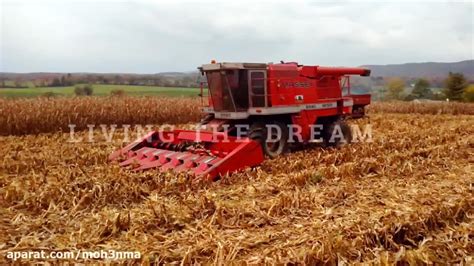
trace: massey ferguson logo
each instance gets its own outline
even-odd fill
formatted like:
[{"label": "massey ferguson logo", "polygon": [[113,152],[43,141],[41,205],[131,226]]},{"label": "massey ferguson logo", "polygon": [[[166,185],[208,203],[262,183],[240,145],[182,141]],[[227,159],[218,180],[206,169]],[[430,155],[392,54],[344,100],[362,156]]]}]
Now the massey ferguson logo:
[{"label": "massey ferguson logo", "polygon": [[307,88],[311,87],[311,83],[309,82],[293,82],[287,81],[289,82],[283,82],[283,88]]}]

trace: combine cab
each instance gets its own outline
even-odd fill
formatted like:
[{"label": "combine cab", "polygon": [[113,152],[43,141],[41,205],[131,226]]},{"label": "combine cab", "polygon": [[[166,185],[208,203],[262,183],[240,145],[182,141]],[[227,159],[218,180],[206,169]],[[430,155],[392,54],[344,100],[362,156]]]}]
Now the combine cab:
[{"label": "combine cab", "polygon": [[[151,132],[143,138],[115,152],[110,156],[110,160],[119,161],[121,166],[137,170],[156,169],[162,171],[189,172],[200,178],[214,180],[219,176],[248,167],[257,166],[264,160],[264,156],[274,158],[290,149],[290,143],[297,142],[305,143],[314,142],[313,127],[320,124],[322,130],[321,135],[323,144],[336,146],[351,141],[350,129],[344,122],[345,117],[361,116],[360,107],[364,108],[370,101],[370,96],[342,95],[342,88],[344,81],[349,79],[349,75],[370,76],[370,70],[362,68],[304,66],[293,62],[276,64],[244,63],[212,63],[198,67],[202,74],[206,76],[209,92],[207,99],[208,104],[201,109],[206,115],[201,124],[203,131],[178,130],[163,132]],[[335,141],[331,134],[338,128],[344,135]]]}]

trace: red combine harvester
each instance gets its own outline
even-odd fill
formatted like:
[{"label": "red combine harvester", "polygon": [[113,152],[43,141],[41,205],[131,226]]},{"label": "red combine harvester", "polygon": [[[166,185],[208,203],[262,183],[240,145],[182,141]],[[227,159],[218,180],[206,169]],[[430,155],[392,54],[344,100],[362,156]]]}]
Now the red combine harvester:
[{"label": "red combine harvester", "polygon": [[[347,117],[360,117],[364,115],[364,107],[370,103],[370,95],[351,95],[350,89],[349,75],[370,76],[370,69],[357,68],[310,66],[300,65],[294,62],[276,64],[250,63],[217,63],[213,62],[197,68],[207,77],[208,91],[208,106],[203,107],[203,112],[207,114],[201,122],[201,128],[195,131],[181,130],[162,132],[155,131],[142,138],[111,154],[109,160],[121,160],[120,165],[129,166],[138,170],[157,168],[161,171],[172,169],[177,172],[185,171],[193,173],[198,177],[212,180],[227,173],[247,167],[258,166],[266,156],[273,158],[289,150],[290,146],[295,144],[313,142],[315,135],[319,133],[323,143],[336,146],[342,142],[350,141],[351,133],[349,126],[343,121]],[[336,139],[331,137],[338,127],[343,137]],[[320,132],[314,133],[315,124],[319,126]],[[343,89],[347,89],[347,95],[343,95]],[[201,85],[201,97],[203,92]]]}]

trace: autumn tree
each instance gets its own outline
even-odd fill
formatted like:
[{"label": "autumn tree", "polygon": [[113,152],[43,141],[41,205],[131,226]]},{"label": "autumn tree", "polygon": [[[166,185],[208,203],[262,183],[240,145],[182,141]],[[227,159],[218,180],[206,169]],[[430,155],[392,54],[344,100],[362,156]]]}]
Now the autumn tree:
[{"label": "autumn tree", "polygon": [[123,84],[123,80],[121,76],[119,75],[115,75],[113,79],[113,83],[116,85],[120,85]]},{"label": "autumn tree", "polygon": [[61,80],[58,78],[54,78],[51,84],[51,87],[58,87],[62,86]]},{"label": "autumn tree", "polygon": [[18,77],[18,79],[17,77],[14,81],[14,85],[16,88],[20,88],[24,87],[22,85],[23,81],[22,79]]},{"label": "autumn tree", "polygon": [[467,102],[474,102],[474,84],[470,84],[465,90],[463,94],[463,100]]},{"label": "autumn tree", "polygon": [[405,82],[400,78],[393,78],[389,80],[388,85],[388,95],[389,99],[395,100],[399,100],[402,99],[403,94],[405,87]]},{"label": "autumn tree", "polygon": [[411,93],[412,98],[417,99],[423,98],[424,99],[430,99],[432,96],[432,92],[430,88],[430,84],[427,80],[423,79],[418,79],[415,84],[413,91]]},{"label": "autumn tree", "polygon": [[467,81],[462,73],[454,73],[450,72],[446,80],[445,81],[445,89],[444,91],[447,98],[451,100],[458,101],[462,100],[462,96],[464,92],[468,85]]}]

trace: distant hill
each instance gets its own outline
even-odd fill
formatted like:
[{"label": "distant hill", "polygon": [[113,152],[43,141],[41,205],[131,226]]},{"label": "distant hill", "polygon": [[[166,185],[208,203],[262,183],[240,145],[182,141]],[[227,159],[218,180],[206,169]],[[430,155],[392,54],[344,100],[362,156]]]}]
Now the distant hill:
[{"label": "distant hill", "polygon": [[363,65],[372,70],[371,76],[376,77],[391,77],[395,76],[404,77],[415,77],[436,78],[445,77],[450,72],[459,72],[463,73],[466,77],[470,79],[474,79],[474,60],[467,60],[458,62],[450,63],[439,63],[435,62],[417,63],[394,64],[384,65]]},{"label": "distant hill", "polygon": [[[16,73],[0,72],[0,87],[40,87],[53,86],[53,82],[58,86],[64,86],[68,84],[88,83],[99,84],[136,85],[143,85],[171,87],[199,87],[204,78],[196,71],[188,71],[186,72],[164,72],[152,74],[124,73],[89,73],[85,72],[67,73],[51,73],[45,72],[23,73]],[[354,87],[354,92],[359,88],[365,90],[371,87],[385,84],[385,79],[392,77],[401,77],[410,84],[418,78],[426,78],[434,87],[442,87],[443,83],[449,72],[459,72],[464,74],[469,81],[474,82],[474,60],[468,60],[454,63],[440,63],[434,62],[379,65],[363,65],[372,70],[370,79],[365,78],[353,77],[351,83]]]}]

